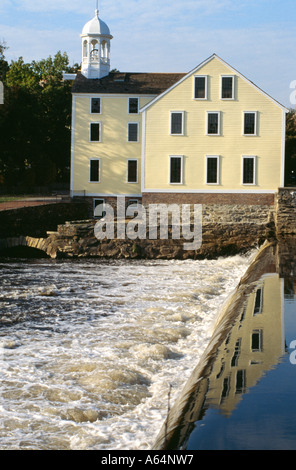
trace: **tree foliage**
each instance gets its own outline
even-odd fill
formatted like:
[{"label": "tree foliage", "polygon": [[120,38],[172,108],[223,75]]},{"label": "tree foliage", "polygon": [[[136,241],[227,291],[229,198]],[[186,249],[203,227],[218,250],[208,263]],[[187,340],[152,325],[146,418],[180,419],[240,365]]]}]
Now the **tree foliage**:
[{"label": "tree foliage", "polygon": [[8,48],[5,42],[0,43],[0,81],[5,82],[5,80],[6,74],[9,68],[9,64],[8,63],[5,59],[5,50],[9,49]]},{"label": "tree foliage", "polygon": [[[77,72],[78,64],[70,68],[67,54],[59,51],[52,59],[51,55],[46,59],[25,63],[21,56],[17,61],[12,61],[5,73],[5,97],[4,104],[0,106],[0,189],[2,184],[2,190],[8,191],[33,192],[39,188],[56,183],[69,183],[69,178],[71,133],[70,129],[71,117],[71,82],[62,80],[62,72]],[[2,58],[6,63],[3,49]]]},{"label": "tree foliage", "polygon": [[286,119],[286,131],[285,154],[286,158],[285,167],[285,185],[296,185],[296,114],[295,110],[291,109],[287,114]]}]

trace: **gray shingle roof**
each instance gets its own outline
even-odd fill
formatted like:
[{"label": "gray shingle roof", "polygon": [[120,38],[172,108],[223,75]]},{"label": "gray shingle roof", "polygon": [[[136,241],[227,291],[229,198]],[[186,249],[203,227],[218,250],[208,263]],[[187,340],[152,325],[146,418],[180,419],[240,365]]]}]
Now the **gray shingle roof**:
[{"label": "gray shingle roof", "polygon": [[134,73],[112,72],[109,75],[100,79],[88,79],[80,73],[78,73],[72,87],[72,93],[99,93],[134,94],[140,94],[157,95],[163,92],[183,78],[187,74],[183,73]]}]

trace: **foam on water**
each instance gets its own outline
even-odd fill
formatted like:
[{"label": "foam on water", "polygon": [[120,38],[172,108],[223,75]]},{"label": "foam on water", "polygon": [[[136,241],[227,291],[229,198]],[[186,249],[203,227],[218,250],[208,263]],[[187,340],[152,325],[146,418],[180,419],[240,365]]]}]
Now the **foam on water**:
[{"label": "foam on water", "polygon": [[211,332],[210,328],[220,308],[249,265],[250,256],[236,256],[210,261],[85,261],[63,262],[48,260],[29,262],[1,263],[0,323],[1,384],[0,449],[150,449],[166,416],[170,390],[170,405],[181,391],[209,341]]}]

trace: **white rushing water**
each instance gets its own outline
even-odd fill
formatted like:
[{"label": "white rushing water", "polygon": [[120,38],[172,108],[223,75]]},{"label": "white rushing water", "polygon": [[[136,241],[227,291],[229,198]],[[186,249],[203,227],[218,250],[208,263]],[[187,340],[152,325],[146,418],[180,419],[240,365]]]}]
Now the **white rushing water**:
[{"label": "white rushing water", "polygon": [[170,387],[170,406],[182,390],[210,339],[212,325],[223,303],[236,286],[249,264],[251,256],[236,256],[217,260],[155,261],[66,261],[42,260],[0,263],[0,366],[1,370],[0,435],[0,449],[45,449],[146,450],[151,448],[166,417]]}]

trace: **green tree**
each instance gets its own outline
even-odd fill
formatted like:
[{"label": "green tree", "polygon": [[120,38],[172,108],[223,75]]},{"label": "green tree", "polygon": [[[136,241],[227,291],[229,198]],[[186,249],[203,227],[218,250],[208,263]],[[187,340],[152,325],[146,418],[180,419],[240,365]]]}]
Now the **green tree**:
[{"label": "green tree", "polygon": [[23,57],[21,57],[16,61],[12,61],[9,70],[6,75],[6,85],[10,88],[22,88],[30,90],[37,90],[39,85],[39,81],[38,76],[35,75],[30,64],[24,62]]},{"label": "green tree", "polygon": [[296,186],[296,115],[295,110],[291,109],[287,114],[286,119],[286,131],[285,154],[286,158],[285,165],[285,185],[292,185]]},{"label": "green tree", "polygon": [[4,82],[5,83],[6,74],[9,69],[9,65],[5,58],[5,50],[7,50],[9,48],[5,45],[7,44],[3,41],[1,42],[0,43],[0,81]]},{"label": "green tree", "polygon": [[25,63],[22,57],[12,62],[6,74],[7,97],[4,104],[0,108],[0,134],[1,138],[0,157],[0,173],[7,189],[12,188],[22,191],[33,191],[33,186],[38,187],[59,182],[68,183],[69,179],[71,128],[71,82],[62,80],[62,72],[77,72],[78,64],[70,68],[67,54],[59,52],[53,57],[32,62],[31,64]]}]

